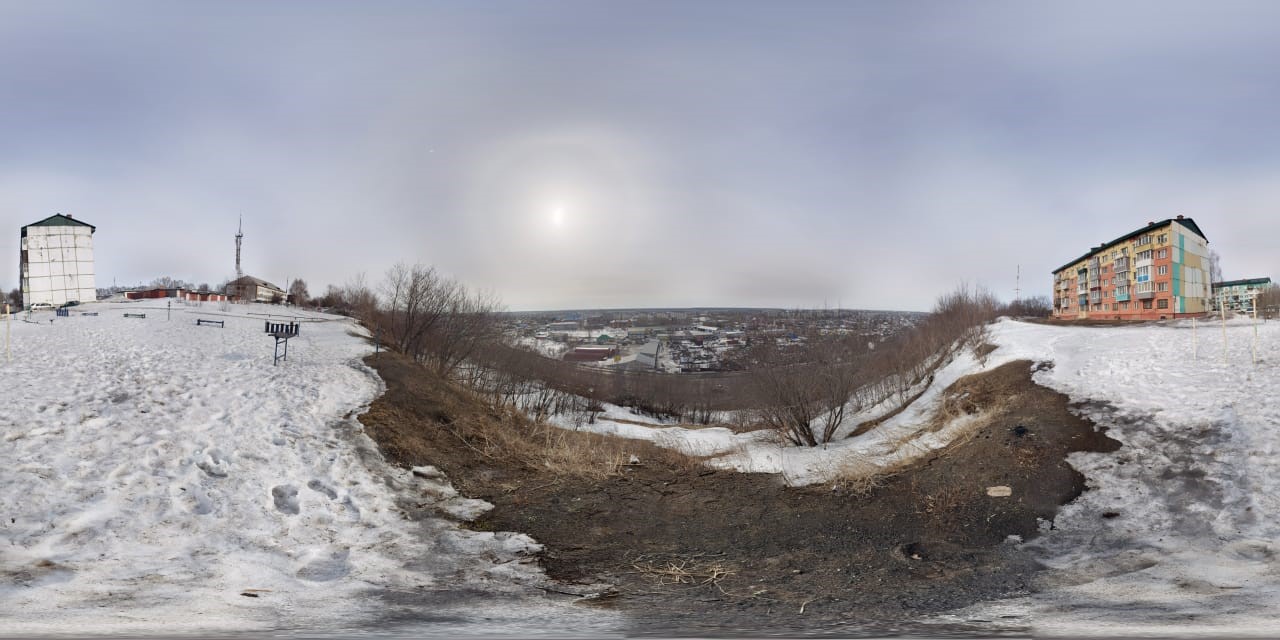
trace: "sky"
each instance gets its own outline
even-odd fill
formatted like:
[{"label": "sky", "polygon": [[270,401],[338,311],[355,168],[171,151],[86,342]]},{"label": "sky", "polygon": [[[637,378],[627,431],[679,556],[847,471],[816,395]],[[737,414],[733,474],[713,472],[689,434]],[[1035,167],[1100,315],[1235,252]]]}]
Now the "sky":
[{"label": "sky", "polygon": [[98,285],[147,283],[160,275],[214,284],[234,276],[234,235],[243,216],[245,272],[279,284],[302,277],[314,294],[362,275],[375,286],[395,262],[422,263],[499,297],[509,309],[723,306],[822,307],[928,310],[936,297],[960,284],[985,287],[1002,297],[1050,294],[1051,271],[1096,245],[1160,219],[1186,214],[1205,232],[1227,278],[1280,277],[1280,132],[1275,113],[1280,100],[1280,2],[660,2],[7,2],[0,0],[0,226],[0,287],[17,287],[19,228],[59,212],[94,224]]}]

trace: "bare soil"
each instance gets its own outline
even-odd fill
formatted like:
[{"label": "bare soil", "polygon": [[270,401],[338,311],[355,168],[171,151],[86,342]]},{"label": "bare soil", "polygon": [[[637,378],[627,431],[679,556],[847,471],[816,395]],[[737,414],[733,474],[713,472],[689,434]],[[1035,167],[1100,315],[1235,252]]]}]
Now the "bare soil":
[{"label": "bare soil", "polygon": [[[402,466],[435,465],[445,472],[464,495],[493,502],[495,509],[472,525],[477,529],[521,531],[547,547],[541,560],[550,577],[568,584],[613,583],[613,596],[591,602],[630,613],[636,634],[829,632],[852,625],[892,629],[926,614],[951,610],[986,600],[1030,593],[1040,565],[1005,540],[1010,536],[1037,537],[1062,506],[1085,490],[1083,477],[1064,461],[1072,451],[1114,451],[1120,444],[1069,410],[1066,397],[1031,382],[1032,362],[1018,361],[960,381],[949,390],[948,409],[987,416],[971,437],[859,493],[826,486],[787,488],[778,476],[709,470],[642,442],[623,443],[642,462],[593,479],[485,453],[449,428],[488,410],[475,399],[395,355],[367,359],[386,382],[387,391],[360,420],[389,460]],[[1010,486],[1011,497],[989,497],[987,487]],[[511,419],[489,411],[490,420]]]}]

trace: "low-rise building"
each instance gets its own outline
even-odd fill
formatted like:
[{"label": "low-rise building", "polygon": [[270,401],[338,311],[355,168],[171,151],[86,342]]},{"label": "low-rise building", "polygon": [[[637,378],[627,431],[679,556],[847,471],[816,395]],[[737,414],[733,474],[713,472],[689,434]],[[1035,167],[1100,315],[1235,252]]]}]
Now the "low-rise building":
[{"label": "low-rise building", "polygon": [[1122,320],[1146,320],[1185,317],[1204,313],[1209,310],[1208,241],[1193,219],[1180,216],[1158,222],[1150,222],[1144,227],[1097,246],[1053,272],[1053,316],[1059,318],[1096,318]]},{"label": "low-rise building", "polygon": [[582,362],[597,362],[605,360],[618,354],[617,348],[605,346],[578,346],[568,352],[563,356],[563,360],[567,361]]},{"label": "low-rise building", "polygon": [[263,302],[267,303],[282,302],[286,299],[286,293],[276,285],[252,276],[245,275],[232,281],[226,285],[226,293],[229,298],[243,302]]}]

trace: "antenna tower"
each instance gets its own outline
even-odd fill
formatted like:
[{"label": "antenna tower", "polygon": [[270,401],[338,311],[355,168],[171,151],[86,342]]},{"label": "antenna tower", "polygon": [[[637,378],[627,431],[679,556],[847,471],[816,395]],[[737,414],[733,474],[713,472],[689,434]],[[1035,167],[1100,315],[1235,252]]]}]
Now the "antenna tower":
[{"label": "antenna tower", "polygon": [[236,272],[236,279],[239,280],[243,275],[241,267],[241,246],[243,237],[242,228],[242,216],[241,216],[237,234],[235,237],[236,243],[235,268]]}]

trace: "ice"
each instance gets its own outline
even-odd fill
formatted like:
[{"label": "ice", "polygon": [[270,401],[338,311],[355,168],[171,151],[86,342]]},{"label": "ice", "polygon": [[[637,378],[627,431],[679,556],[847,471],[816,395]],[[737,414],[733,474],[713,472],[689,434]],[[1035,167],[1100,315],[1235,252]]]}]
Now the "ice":
[{"label": "ice", "polygon": [[[488,504],[457,497],[442,474],[431,480],[453,494],[434,496],[412,472],[387,466],[355,418],[384,388],[378,376],[360,360],[371,351],[358,325],[337,316],[284,310],[306,324],[290,344],[288,360],[272,367],[272,340],[263,333],[264,314],[283,311],[270,306],[173,305],[146,303],[88,304],[49,324],[52,312],[35,313],[35,323],[11,321],[11,361],[0,360],[0,388],[7,390],[0,411],[0,613],[6,634],[63,633],[163,633],[303,629],[320,633],[353,628],[412,628],[414,618],[452,617],[454,631],[473,634],[527,632],[607,633],[616,626],[616,616],[545,598],[537,586],[547,579],[531,560],[538,544],[520,535],[460,530],[455,521],[477,517]],[[440,517],[408,518],[401,503],[434,505]],[[448,603],[421,604],[426,595],[456,592],[477,595]],[[226,328],[194,325],[197,316],[226,320]],[[388,597],[399,603],[393,620],[387,612]],[[146,319],[123,318],[124,311],[147,313]]]}]

